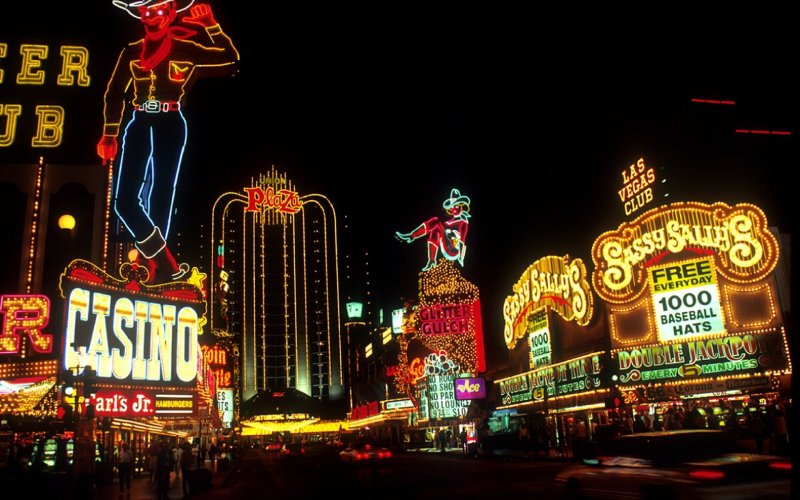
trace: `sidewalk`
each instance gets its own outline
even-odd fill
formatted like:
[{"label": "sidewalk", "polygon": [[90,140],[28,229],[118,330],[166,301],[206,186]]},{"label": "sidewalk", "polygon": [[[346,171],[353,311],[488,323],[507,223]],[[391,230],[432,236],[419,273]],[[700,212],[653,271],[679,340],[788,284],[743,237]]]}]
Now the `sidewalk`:
[{"label": "sidewalk", "polygon": [[[109,482],[95,486],[93,500],[142,500],[146,499],[151,500],[157,498],[156,483],[150,481],[149,475],[145,474],[135,475],[132,479],[130,493],[126,492],[120,495],[118,479],[114,478],[113,482]],[[213,469],[210,460],[206,460],[204,468],[211,471],[212,490],[222,485],[229,473],[216,470],[216,463]],[[172,474],[168,492],[168,499],[179,499],[184,497],[182,487],[182,478]]]}]

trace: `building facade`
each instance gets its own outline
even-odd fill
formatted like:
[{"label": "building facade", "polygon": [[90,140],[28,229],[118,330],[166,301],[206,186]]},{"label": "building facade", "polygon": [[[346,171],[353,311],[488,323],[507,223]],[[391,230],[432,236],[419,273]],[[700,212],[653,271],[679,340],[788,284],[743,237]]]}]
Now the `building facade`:
[{"label": "building facade", "polygon": [[218,198],[213,207],[212,247],[211,330],[232,335],[239,347],[239,362],[236,376],[241,398],[246,401],[262,391],[292,388],[318,399],[335,401],[345,397],[339,283],[337,216],[330,199],[318,194],[299,195],[286,175],[278,173],[274,168],[260,176],[241,192],[228,192]]}]

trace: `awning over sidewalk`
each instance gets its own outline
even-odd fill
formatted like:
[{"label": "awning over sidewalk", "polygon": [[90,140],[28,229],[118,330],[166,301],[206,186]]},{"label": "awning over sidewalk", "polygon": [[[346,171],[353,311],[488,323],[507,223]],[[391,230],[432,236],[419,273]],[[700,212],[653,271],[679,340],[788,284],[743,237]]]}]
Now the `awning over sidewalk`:
[{"label": "awning over sidewalk", "polygon": [[22,377],[13,379],[0,379],[0,415],[11,414],[18,416],[54,416],[56,407],[57,381],[55,376]]}]

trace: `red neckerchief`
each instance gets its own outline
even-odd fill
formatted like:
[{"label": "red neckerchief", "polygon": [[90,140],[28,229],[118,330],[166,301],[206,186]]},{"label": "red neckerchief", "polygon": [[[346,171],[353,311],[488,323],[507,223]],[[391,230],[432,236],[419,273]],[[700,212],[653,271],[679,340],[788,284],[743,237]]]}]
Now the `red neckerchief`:
[{"label": "red neckerchief", "polygon": [[196,35],[195,31],[179,26],[170,26],[164,30],[153,32],[148,32],[143,40],[140,63],[145,71],[149,71],[153,69],[165,59],[169,53],[171,49],[173,39],[186,39]]}]

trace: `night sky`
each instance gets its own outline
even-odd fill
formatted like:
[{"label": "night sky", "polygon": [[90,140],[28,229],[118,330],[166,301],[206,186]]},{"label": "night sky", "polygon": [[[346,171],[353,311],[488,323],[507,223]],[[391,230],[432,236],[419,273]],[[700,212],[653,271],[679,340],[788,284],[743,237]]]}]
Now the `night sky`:
[{"label": "night sky", "polygon": [[[528,265],[547,254],[581,257],[591,272],[591,243],[603,232],[617,228],[626,218],[616,191],[622,187],[622,170],[641,157],[668,181],[657,194],[670,193],[667,201],[750,202],[764,208],[770,223],[789,233],[790,170],[797,165],[797,112],[796,45],[788,12],[728,14],[728,19],[698,11],[601,24],[548,13],[455,6],[449,11],[405,4],[358,9],[342,5],[293,11],[260,2],[211,2],[218,21],[240,50],[239,74],[232,78],[200,80],[190,91],[185,112],[191,129],[177,203],[187,216],[179,222],[187,233],[223,190],[238,190],[272,165],[288,174],[301,194],[326,194],[373,257],[373,273],[381,301],[390,309],[400,306],[400,297],[416,295],[417,272],[426,262],[424,241],[408,245],[394,240],[394,231],[409,231],[431,216],[443,216],[442,202],[455,187],[473,200],[464,275],[481,289],[486,340],[490,358],[504,358],[502,303]],[[139,22],[108,2],[13,5],[0,7],[0,43],[8,43],[0,101],[56,101],[68,108],[70,125],[64,147],[46,153],[49,162],[79,164],[98,161],[93,151],[101,130],[102,94],[119,50],[142,34]],[[51,59],[57,63],[57,44],[71,43],[91,47],[90,89],[22,88],[13,83],[19,43],[49,43]],[[17,145],[0,152],[0,163],[26,163],[43,153]],[[792,136],[736,134],[736,129],[790,131]],[[692,98],[735,101],[735,106],[692,103]],[[615,19],[613,13],[598,13],[596,19]]]}]

